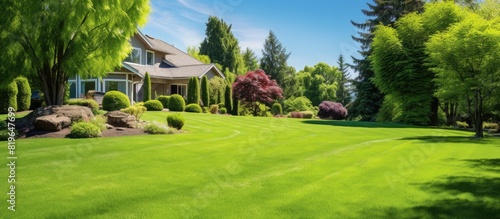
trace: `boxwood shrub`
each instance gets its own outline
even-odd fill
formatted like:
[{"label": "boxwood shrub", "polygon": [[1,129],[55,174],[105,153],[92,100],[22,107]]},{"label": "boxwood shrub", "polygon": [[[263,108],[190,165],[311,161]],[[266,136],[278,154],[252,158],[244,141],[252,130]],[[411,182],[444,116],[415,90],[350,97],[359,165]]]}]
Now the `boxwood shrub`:
[{"label": "boxwood shrub", "polygon": [[191,104],[188,104],[185,109],[186,112],[198,113],[202,113],[203,110],[202,109],[198,104],[194,104],[195,103]]},{"label": "boxwood shrub", "polygon": [[164,95],[157,97],[157,100],[161,102],[163,106],[163,108],[168,108],[168,104],[169,102],[170,96],[162,96]]},{"label": "boxwood shrub", "polygon": [[130,101],[128,97],[123,93],[119,91],[110,91],[105,94],[103,98],[102,103],[103,110],[109,111],[113,111],[122,109],[126,108],[130,106]]},{"label": "boxwood shrub", "polygon": [[171,134],[172,132],[172,131],[168,126],[168,125],[163,122],[154,121],[152,122],[148,122],[143,128],[146,133],[153,134]]},{"label": "boxwood shrub", "polygon": [[282,107],[280,103],[274,103],[272,106],[271,111],[272,115],[282,115],[283,113]]},{"label": "boxwood shrub", "polygon": [[167,121],[169,126],[173,128],[176,128],[177,130],[181,130],[184,125],[185,120],[183,116],[179,113],[175,113],[167,116]]},{"label": "boxwood shrub", "polygon": [[91,99],[70,99],[66,101],[67,106],[68,105],[75,105],[84,106],[88,107],[93,110],[97,110],[99,109],[99,105],[95,100]]},{"label": "boxwood shrub", "polygon": [[18,90],[17,85],[15,81],[12,81],[12,82],[6,85],[0,87],[0,114],[4,114],[8,113],[8,111],[9,107],[13,107],[17,112],[18,107],[17,106],[17,98]]},{"label": "boxwood shrub", "polygon": [[163,104],[158,100],[149,100],[144,103],[144,107],[146,107],[148,111],[162,111],[163,109]]},{"label": "boxwood shrub", "polygon": [[91,138],[100,137],[101,135],[101,129],[97,126],[91,123],[85,122],[79,122],[72,125],[69,137],[74,138]]},{"label": "boxwood shrub", "polygon": [[172,95],[168,102],[169,102],[168,105],[169,107],[167,108],[171,111],[178,111],[180,112],[184,111],[185,107],[185,101],[183,97],[177,94],[173,94],[175,95]]},{"label": "boxwood shrub", "polygon": [[227,109],[225,107],[221,107],[223,108],[220,108],[219,112],[221,112],[219,113],[225,115],[227,113]]},{"label": "boxwood shrub", "polygon": [[17,97],[17,103],[18,111],[24,111],[29,109],[31,104],[31,97],[32,95],[30,86],[28,81],[27,78],[23,77],[16,77],[15,81],[17,85],[18,92]]}]

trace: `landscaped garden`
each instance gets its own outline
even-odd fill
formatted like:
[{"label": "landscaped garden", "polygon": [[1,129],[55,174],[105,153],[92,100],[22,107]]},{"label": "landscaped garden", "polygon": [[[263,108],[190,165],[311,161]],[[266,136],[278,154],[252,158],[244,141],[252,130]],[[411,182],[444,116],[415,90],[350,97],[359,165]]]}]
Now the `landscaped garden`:
[{"label": "landscaped garden", "polygon": [[[500,138],[470,139],[474,133],[456,130],[416,127],[387,123],[380,123],[251,117],[240,117],[206,114],[182,113],[186,119],[183,133],[171,135],[142,135],[118,137],[83,139],[55,138],[29,138],[16,140],[17,167],[16,172],[16,211],[8,214],[20,218],[183,218],[189,217],[208,218],[298,218],[304,217],[334,218],[419,218],[423,217],[478,218],[495,218],[500,210],[500,156]],[[141,118],[148,121],[165,121],[169,113],[148,111]],[[8,166],[1,165],[0,172],[8,174]],[[8,212],[7,203],[0,210],[2,216]],[[6,145],[0,149],[0,154],[8,154]],[[2,188],[8,188],[6,179]]]}]

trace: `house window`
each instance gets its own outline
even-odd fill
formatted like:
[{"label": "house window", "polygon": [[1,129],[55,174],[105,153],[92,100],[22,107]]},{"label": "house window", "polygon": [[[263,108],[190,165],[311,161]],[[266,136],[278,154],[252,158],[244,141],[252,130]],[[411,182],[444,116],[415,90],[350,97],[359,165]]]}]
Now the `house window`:
[{"label": "house window", "polygon": [[70,96],[68,97],[73,98],[78,98],[77,94],[76,85],[76,81],[68,81],[70,92]]},{"label": "house window", "polygon": [[186,97],[187,93],[187,85],[171,85],[171,89],[170,92],[171,90],[171,95],[176,94],[178,94],[184,97]]},{"label": "house window", "polygon": [[129,62],[138,63],[136,64],[141,64],[141,51],[143,51],[139,48],[133,47],[132,51],[131,52],[127,58],[126,57],[125,61]]},{"label": "house window", "polygon": [[154,58],[155,60],[154,52],[152,51],[146,51],[146,56],[147,54],[146,60],[146,64],[149,65],[154,65],[154,61],[155,63]]},{"label": "house window", "polygon": [[90,90],[96,90],[96,86],[97,82],[96,80],[90,80],[88,81],[81,81],[80,92],[80,96],[85,96],[88,92]]},{"label": "house window", "polygon": [[126,82],[124,81],[107,81],[106,79],[105,84],[105,91],[119,91],[126,94]]}]

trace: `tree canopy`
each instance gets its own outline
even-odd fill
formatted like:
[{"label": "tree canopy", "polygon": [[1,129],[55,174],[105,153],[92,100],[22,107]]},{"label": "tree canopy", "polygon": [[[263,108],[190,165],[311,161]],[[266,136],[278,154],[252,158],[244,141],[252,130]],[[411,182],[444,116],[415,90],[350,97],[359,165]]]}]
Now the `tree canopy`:
[{"label": "tree canopy", "polygon": [[281,86],[287,75],[287,71],[288,67],[287,65],[287,61],[291,54],[292,53],[287,53],[286,48],[281,44],[273,31],[270,31],[268,36],[265,41],[264,46],[262,50],[262,56],[261,60],[260,67],[263,70],[273,79]]}]

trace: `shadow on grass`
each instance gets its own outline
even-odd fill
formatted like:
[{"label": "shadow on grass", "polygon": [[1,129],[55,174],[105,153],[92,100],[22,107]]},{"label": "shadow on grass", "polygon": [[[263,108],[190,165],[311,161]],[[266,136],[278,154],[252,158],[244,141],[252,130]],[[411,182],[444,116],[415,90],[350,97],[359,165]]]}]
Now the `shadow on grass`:
[{"label": "shadow on grass", "polygon": [[[479,169],[487,171],[492,171],[498,173],[500,173],[500,159],[468,159],[464,160],[460,160],[469,164],[468,165],[468,166],[475,169]],[[500,190],[500,186],[498,189]]]},{"label": "shadow on grass", "polygon": [[401,140],[418,140],[423,141],[427,143],[466,143],[471,144],[469,143],[480,144],[489,144],[492,142],[491,139],[478,139],[473,137],[457,136],[417,136],[415,137],[409,137],[399,139]]},{"label": "shadow on grass", "polygon": [[301,121],[306,124],[317,125],[342,126],[340,127],[351,127],[372,128],[426,128],[428,127],[414,126],[409,125],[394,123],[385,123],[373,122],[351,121],[327,120],[303,120],[305,121]]}]

